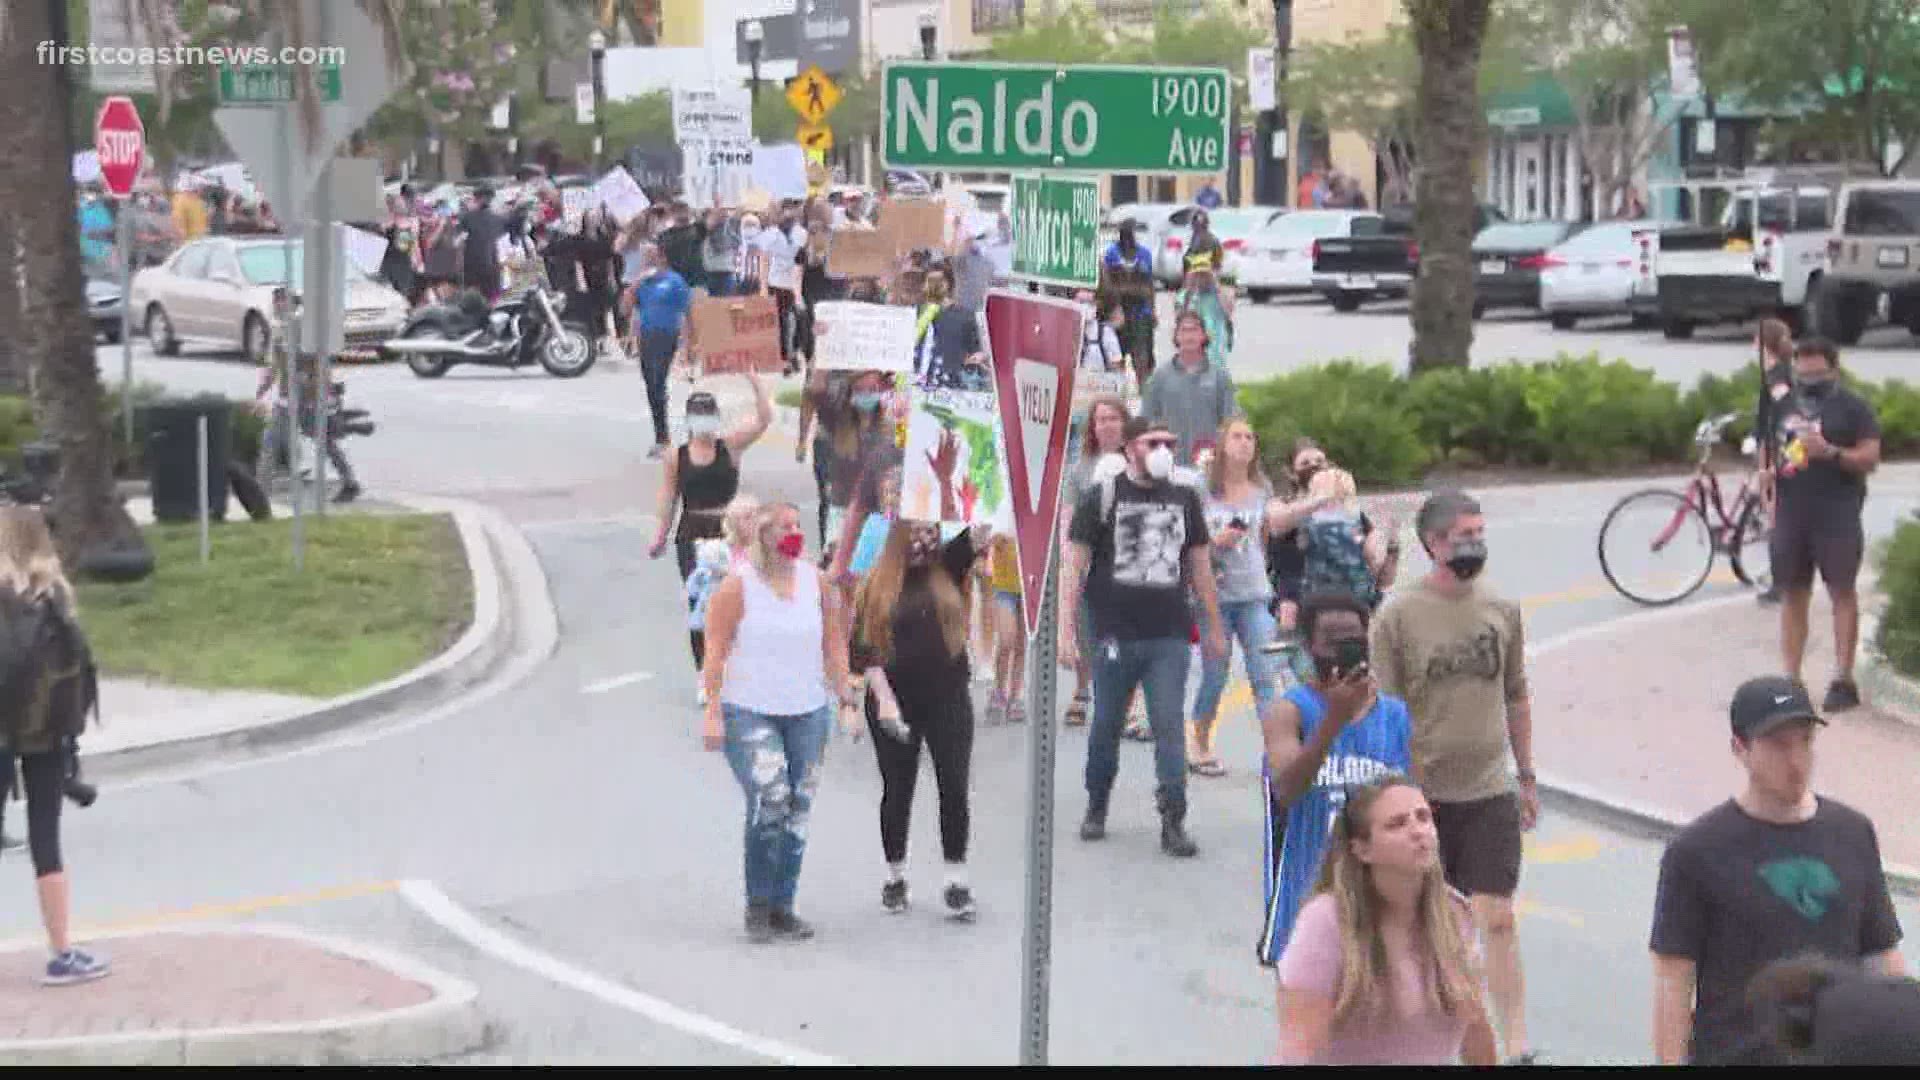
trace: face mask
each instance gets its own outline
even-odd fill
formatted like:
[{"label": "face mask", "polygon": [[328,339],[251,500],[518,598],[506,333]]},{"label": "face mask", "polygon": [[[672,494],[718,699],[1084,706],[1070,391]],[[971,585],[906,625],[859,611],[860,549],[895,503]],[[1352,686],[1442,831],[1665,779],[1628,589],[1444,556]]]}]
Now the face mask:
[{"label": "face mask", "polygon": [[698,437],[712,436],[720,429],[720,420],[717,415],[703,414],[689,414],[686,419],[687,430],[690,435]]},{"label": "face mask", "polygon": [[1808,378],[1804,376],[1796,376],[1796,383],[1800,392],[1809,399],[1818,401],[1829,395],[1835,386],[1835,381],[1832,376],[1823,376]]},{"label": "face mask", "polygon": [[1369,653],[1368,641],[1364,638],[1350,638],[1334,641],[1330,655],[1314,654],[1313,659],[1318,678],[1323,682],[1331,682],[1367,664]]},{"label": "face mask", "polygon": [[1163,446],[1152,449],[1146,456],[1144,464],[1149,476],[1157,480],[1166,480],[1171,476],[1174,465],[1173,451],[1169,448]]},{"label": "face mask", "polygon": [[776,545],[777,552],[783,557],[791,560],[800,558],[804,550],[804,534],[799,532],[791,532],[782,536]]},{"label": "face mask", "polygon": [[1454,544],[1445,564],[1456,577],[1464,581],[1470,581],[1481,572],[1487,560],[1487,548],[1484,540],[1466,540]]},{"label": "face mask", "polygon": [[852,403],[856,409],[867,412],[877,411],[883,402],[884,394],[877,392],[857,392],[852,395]]},{"label": "face mask", "polygon": [[934,560],[939,548],[939,533],[916,532],[910,536],[908,551],[908,564],[917,567],[926,566]]},{"label": "face mask", "polygon": [[755,225],[753,226],[743,226],[741,230],[741,235],[743,240],[750,242],[756,239],[761,231],[761,227]]}]

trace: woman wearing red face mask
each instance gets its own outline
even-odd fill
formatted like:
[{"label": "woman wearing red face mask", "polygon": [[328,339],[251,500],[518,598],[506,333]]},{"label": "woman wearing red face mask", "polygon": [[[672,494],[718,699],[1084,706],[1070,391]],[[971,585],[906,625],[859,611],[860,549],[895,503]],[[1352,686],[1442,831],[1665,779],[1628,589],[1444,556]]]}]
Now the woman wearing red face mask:
[{"label": "woman wearing red face mask", "polygon": [[804,560],[805,540],[797,508],[788,502],[764,506],[754,518],[743,561],[713,593],[706,616],[705,684],[708,698],[702,739],[709,750],[723,750],[747,800],[744,854],[747,935],[754,943],[812,938],[814,929],[795,914],[793,907],[805,844],[810,807],[819,782],[819,765],[830,732],[835,699],[857,705],[849,684],[846,638],[829,630],[841,626],[839,593],[825,586],[817,569]]}]

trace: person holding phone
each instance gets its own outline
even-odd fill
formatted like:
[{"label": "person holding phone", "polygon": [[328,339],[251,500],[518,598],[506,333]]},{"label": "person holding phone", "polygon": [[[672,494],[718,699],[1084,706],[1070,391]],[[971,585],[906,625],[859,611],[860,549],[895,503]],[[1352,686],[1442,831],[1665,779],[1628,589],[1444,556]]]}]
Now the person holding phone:
[{"label": "person holding phone", "polygon": [[1412,721],[1405,701],[1379,690],[1370,668],[1368,634],[1371,609],[1359,599],[1344,591],[1309,594],[1301,605],[1300,627],[1313,661],[1313,679],[1292,687],[1263,712],[1265,816],[1263,876],[1265,917],[1256,953],[1262,966],[1275,967],[1283,954],[1296,917],[1313,890],[1326,856],[1330,825],[1341,812],[1349,789],[1411,770]]}]

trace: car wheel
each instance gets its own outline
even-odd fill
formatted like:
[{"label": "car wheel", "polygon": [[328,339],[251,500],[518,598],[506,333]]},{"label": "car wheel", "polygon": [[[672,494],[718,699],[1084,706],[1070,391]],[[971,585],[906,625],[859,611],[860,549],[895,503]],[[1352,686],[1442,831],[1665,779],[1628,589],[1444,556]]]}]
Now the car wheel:
[{"label": "car wheel", "polygon": [[113,325],[103,328],[102,334],[107,344],[119,344],[122,340],[123,335],[120,325]]},{"label": "car wheel", "polygon": [[243,348],[248,361],[257,366],[264,365],[267,361],[271,343],[270,331],[264,319],[256,312],[249,312],[243,323],[242,340]]},{"label": "car wheel", "polygon": [[1247,292],[1248,299],[1255,304],[1264,304],[1270,299],[1272,295],[1271,291],[1263,289],[1253,289],[1249,288]]},{"label": "car wheel", "polygon": [[1664,336],[1670,340],[1685,340],[1692,338],[1695,328],[1695,323],[1684,319],[1672,318],[1663,321],[1661,328]]},{"label": "car wheel", "polygon": [[180,341],[175,335],[173,324],[162,306],[156,303],[149,307],[144,322],[145,333],[153,349],[157,354],[165,356],[178,356],[181,346]]},{"label": "car wheel", "polygon": [[1470,311],[1470,315],[1473,320],[1479,320],[1483,318],[1487,310],[1487,308],[1484,302],[1476,300],[1473,304]]},{"label": "car wheel", "polygon": [[1573,330],[1577,326],[1578,320],[1577,316],[1569,313],[1551,313],[1549,317],[1550,324],[1553,329],[1561,331]]},{"label": "car wheel", "polygon": [[1338,312],[1349,313],[1356,311],[1360,308],[1363,299],[1359,294],[1349,293],[1337,293],[1332,295],[1331,300],[1333,308]]}]

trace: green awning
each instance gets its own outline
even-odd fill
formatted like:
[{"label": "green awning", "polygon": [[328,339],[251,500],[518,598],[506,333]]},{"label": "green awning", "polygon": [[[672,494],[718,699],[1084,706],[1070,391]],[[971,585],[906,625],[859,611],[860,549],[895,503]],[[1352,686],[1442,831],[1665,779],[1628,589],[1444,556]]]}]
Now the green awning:
[{"label": "green awning", "polygon": [[1549,76],[1541,75],[1524,88],[1488,94],[1486,104],[1486,119],[1491,126],[1506,128],[1533,127],[1572,127],[1576,125],[1575,111],[1571,100],[1562,87]]}]

